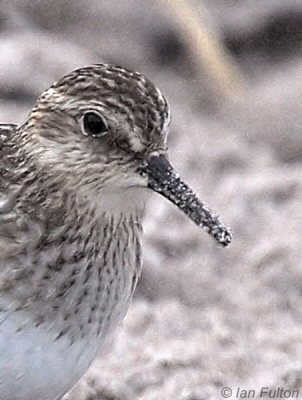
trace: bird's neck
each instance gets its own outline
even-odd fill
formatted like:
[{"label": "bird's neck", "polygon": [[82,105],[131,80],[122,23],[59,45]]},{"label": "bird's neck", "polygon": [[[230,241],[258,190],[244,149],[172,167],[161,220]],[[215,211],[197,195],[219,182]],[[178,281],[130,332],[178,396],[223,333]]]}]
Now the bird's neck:
[{"label": "bird's neck", "polygon": [[137,212],[142,215],[145,208],[145,204],[147,199],[148,194],[146,189],[138,187],[131,187],[127,188],[117,188],[109,189],[105,188],[101,190],[97,199],[96,199],[98,208],[102,213],[104,212],[112,216],[124,214],[125,216],[130,215]]}]

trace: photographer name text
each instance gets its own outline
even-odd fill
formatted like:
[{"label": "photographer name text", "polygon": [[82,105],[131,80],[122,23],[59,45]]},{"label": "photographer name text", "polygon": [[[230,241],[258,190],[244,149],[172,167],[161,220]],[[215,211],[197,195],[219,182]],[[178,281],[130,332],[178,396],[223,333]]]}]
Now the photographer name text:
[{"label": "photographer name text", "polygon": [[[221,394],[224,399],[228,398],[237,399],[277,399],[275,400],[282,399],[297,399],[302,400],[300,396],[300,392],[298,389],[288,389],[281,387],[276,388],[262,387],[256,390],[254,389],[247,389],[239,387],[234,388],[226,387],[222,387]],[[302,390],[301,395],[302,396]]]}]

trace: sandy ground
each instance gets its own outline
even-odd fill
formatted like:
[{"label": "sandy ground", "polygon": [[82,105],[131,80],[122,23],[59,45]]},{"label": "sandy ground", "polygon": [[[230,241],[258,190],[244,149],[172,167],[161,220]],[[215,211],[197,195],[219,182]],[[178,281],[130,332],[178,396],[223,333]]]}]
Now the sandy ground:
[{"label": "sandy ground", "polygon": [[[220,101],[206,76],[196,67],[184,42],[173,22],[173,15],[158,7],[158,3],[145,0],[116,1],[78,0],[72,1],[2,0],[0,11],[0,114],[1,122],[19,122],[23,120],[38,94],[61,75],[76,67],[99,61],[121,64],[144,73],[160,86],[170,102],[173,115],[170,137],[170,159],[184,177],[233,230],[234,242],[228,250],[221,249],[168,202],[154,195],[149,203],[145,221],[144,270],[134,298],[124,323],[82,381],[65,399],[74,400],[222,400],[222,388],[226,386],[232,389],[231,399],[238,398],[238,390],[255,390],[255,398],[260,398],[261,387],[298,389],[302,398],[302,268],[301,262],[302,212],[302,53],[301,49],[302,1],[241,1],[205,0],[207,24],[216,31],[237,64],[245,81],[245,89],[240,97]],[[201,1],[195,1],[197,10]]]}]

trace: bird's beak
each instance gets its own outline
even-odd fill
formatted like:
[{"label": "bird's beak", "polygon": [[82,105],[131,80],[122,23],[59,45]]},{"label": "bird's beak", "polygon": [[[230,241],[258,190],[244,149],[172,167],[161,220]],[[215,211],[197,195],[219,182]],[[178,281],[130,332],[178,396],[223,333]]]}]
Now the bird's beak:
[{"label": "bird's beak", "polygon": [[223,246],[228,246],[232,240],[232,236],[230,230],[221,223],[218,216],[214,215],[196,195],[190,187],[182,180],[164,155],[153,154],[149,158],[147,162],[142,166],[141,173],[147,176],[149,188],[159,193],[176,205],[181,210],[192,220],[199,226],[203,227],[211,236],[215,238],[218,243]]}]

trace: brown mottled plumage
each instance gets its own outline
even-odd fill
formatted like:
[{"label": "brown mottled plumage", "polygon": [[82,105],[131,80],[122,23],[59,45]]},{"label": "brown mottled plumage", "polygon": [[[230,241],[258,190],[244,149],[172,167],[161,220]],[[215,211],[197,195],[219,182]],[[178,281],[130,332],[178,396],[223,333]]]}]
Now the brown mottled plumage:
[{"label": "brown mottled plumage", "polygon": [[117,67],[100,64],[71,72],[43,93],[26,121],[20,126],[0,125],[0,386],[1,400],[54,400],[66,393],[77,381],[93,361],[104,339],[122,319],[126,311],[141,270],[141,225],[145,199],[149,189],[159,192],[173,202],[197,224],[204,227],[222,246],[231,242],[230,233],[204,205],[174,171],[165,157],[167,150],[166,138],[170,118],[168,104],[158,89],[142,75]]}]

